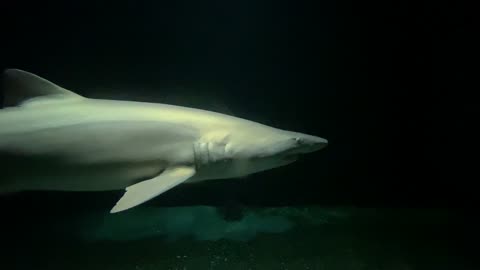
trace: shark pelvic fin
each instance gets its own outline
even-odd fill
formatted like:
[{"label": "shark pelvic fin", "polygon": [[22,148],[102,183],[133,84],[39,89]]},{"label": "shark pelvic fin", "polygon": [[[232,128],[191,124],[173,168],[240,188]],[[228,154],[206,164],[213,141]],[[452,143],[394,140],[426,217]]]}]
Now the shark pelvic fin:
[{"label": "shark pelvic fin", "polygon": [[32,103],[34,100],[36,104],[38,97],[42,100],[46,98],[55,98],[52,100],[62,100],[74,98],[82,98],[81,96],[63,88],[49,81],[34,74],[18,69],[6,69],[3,74],[4,103],[3,105],[7,107],[14,106],[23,106]]},{"label": "shark pelvic fin", "polygon": [[115,213],[123,211],[141,204],[182,183],[194,175],[196,171],[194,167],[179,166],[177,167],[168,168],[159,175],[155,177],[127,187],[125,193],[111,210],[110,213]]}]

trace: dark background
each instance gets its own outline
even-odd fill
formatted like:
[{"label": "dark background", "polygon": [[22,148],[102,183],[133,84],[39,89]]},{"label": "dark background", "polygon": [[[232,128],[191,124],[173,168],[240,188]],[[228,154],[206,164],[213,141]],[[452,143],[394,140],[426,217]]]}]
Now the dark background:
[{"label": "dark background", "polygon": [[[87,97],[127,98],[162,102],[161,95],[197,92],[205,101],[214,98],[227,105],[238,116],[278,127],[317,135],[328,139],[330,143],[327,148],[294,164],[237,181],[214,182],[199,186],[175,189],[148,203],[163,205],[213,204],[280,205],[315,204],[330,206],[468,206],[475,198],[476,148],[479,103],[472,93],[479,87],[473,84],[474,49],[473,9],[460,1],[261,1],[257,0],[213,1],[178,0],[173,1],[3,1],[1,9],[3,24],[0,57],[0,68],[20,68],[37,74]],[[57,202],[60,195],[62,203],[85,205],[85,196],[92,196],[92,205],[104,200],[105,207],[111,207],[121,191],[101,194],[52,194],[53,202]],[[22,198],[29,207],[40,207],[35,202],[48,200],[43,195],[33,194]]]}]

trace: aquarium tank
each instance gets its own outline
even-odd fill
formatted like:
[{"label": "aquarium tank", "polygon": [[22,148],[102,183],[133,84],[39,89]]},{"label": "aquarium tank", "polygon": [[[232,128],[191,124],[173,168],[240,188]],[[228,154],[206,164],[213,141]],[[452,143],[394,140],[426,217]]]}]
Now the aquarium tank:
[{"label": "aquarium tank", "polygon": [[0,269],[31,270],[352,270],[480,270],[476,256],[479,223],[475,206],[478,152],[478,100],[474,96],[473,64],[474,10],[467,1],[273,1],[263,0],[205,1],[183,0],[159,1],[8,1],[2,2],[0,145],[0,226],[1,238]]}]

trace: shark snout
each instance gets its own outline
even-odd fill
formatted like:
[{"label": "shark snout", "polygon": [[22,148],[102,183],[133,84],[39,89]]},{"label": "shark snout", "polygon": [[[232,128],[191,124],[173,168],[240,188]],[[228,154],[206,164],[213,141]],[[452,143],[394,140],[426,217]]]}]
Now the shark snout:
[{"label": "shark snout", "polygon": [[328,145],[328,140],[327,140],[323,138],[311,135],[301,134],[301,136],[296,137],[296,138],[298,145],[298,149],[297,151],[301,153],[309,153],[313,152],[318,151],[324,148]]}]

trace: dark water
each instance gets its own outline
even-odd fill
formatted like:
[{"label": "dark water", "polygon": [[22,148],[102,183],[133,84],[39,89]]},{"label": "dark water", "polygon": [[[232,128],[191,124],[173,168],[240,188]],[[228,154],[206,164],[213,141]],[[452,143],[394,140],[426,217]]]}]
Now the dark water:
[{"label": "dark water", "polygon": [[[227,204],[217,207],[213,205],[179,206],[159,206],[157,202],[151,202],[132,210],[114,215],[107,213],[111,206],[109,200],[115,198],[116,194],[85,194],[49,193],[47,199],[41,194],[24,194],[2,200],[2,264],[5,269],[348,269],[402,269],[476,269],[472,256],[475,251],[469,248],[478,238],[477,228],[473,218],[466,218],[470,214],[457,209],[433,208],[409,208],[323,207],[318,205],[272,206],[259,207]],[[186,191],[180,188],[169,192],[179,196]]]},{"label": "dark water", "polygon": [[461,1],[405,1],[401,2],[369,1],[204,1],[180,0],[176,1],[8,1],[2,4],[4,28],[2,32],[0,68],[23,68],[88,97],[164,102],[216,110],[281,128],[317,135],[329,139],[329,147],[291,165],[236,181],[221,181],[171,190],[137,210],[114,216],[106,214],[121,193],[29,193],[0,197],[2,236],[1,269],[393,269],[476,269],[474,257],[478,235],[477,211],[474,207],[478,140],[477,128],[479,104],[472,93],[474,86],[471,52],[473,48],[473,9]]},{"label": "dark water", "polygon": [[25,208],[21,213],[4,212],[4,248],[2,263],[10,269],[474,269],[467,259],[465,223],[458,211],[443,209],[382,209],[344,207],[328,208],[316,206],[236,208],[231,210],[238,212],[238,217],[226,217],[224,212],[210,206],[168,207],[145,206],[116,215],[109,215],[101,206],[79,207],[64,197],[50,195],[51,204],[62,203],[69,211],[54,210],[54,205],[39,205]]}]

